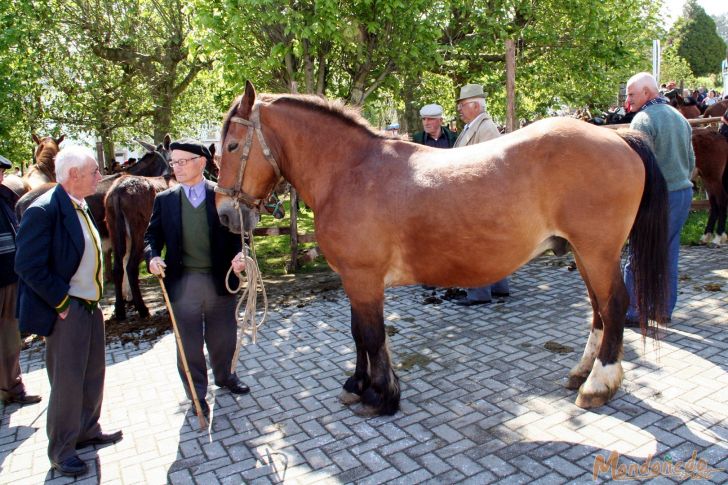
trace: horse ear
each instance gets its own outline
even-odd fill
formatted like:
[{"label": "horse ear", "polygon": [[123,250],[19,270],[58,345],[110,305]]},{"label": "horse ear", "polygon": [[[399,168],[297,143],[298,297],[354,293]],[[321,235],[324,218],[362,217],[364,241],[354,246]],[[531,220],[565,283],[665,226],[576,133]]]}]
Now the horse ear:
[{"label": "horse ear", "polygon": [[256,95],[255,89],[253,85],[250,81],[246,81],[246,85],[244,93],[240,103],[237,108],[237,113],[242,117],[247,119],[248,115],[251,113],[253,104],[254,104]]},{"label": "horse ear", "polygon": [[41,143],[41,141],[39,137],[34,133],[32,135],[32,140],[37,144],[35,145],[40,145]]},{"label": "horse ear", "polygon": [[139,139],[135,139],[146,151],[151,152],[155,150],[155,146],[152,144],[151,144]]},{"label": "horse ear", "polygon": [[213,143],[209,146],[209,150],[213,160],[215,155],[216,149],[215,143]]},{"label": "horse ear", "polygon": [[171,138],[170,134],[166,134],[163,140],[163,146],[165,150],[169,150],[169,148],[171,144]]},{"label": "horse ear", "polygon": [[60,145],[65,138],[66,135],[65,134],[61,134],[58,138],[54,140],[56,144],[56,145]]}]

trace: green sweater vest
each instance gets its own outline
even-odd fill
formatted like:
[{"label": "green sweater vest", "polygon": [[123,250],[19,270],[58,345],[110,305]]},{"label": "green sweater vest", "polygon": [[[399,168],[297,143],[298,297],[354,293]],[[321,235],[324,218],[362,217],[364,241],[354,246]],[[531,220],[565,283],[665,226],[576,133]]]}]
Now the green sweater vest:
[{"label": "green sweater vest", "polygon": [[204,202],[195,209],[191,204],[183,192],[181,195],[182,201],[182,208],[181,212],[182,226],[183,266],[185,271],[207,273],[211,272],[212,268],[212,262],[210,252],[209,228],[207,219],[206,206]]}]

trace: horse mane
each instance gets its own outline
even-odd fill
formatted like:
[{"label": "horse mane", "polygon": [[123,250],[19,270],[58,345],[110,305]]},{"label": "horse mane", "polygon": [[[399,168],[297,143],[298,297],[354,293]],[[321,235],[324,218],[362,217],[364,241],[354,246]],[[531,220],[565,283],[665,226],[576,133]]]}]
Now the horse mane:
[{"label": "horse mane", "polygon": [[[367,135],[376,138],[388,139],[388,138],[373,128],[359,112],[356,108],[345,104],[342,100],[329,100],[318,96],[310,95],[268,94],[260,94],[257,100],[268,102],[271,104],[289,104],[295,107],[299,107],[312,110],[321,114],[332,117],[337,120],[353,128],[360,130]],[[228,132],[231,120],[234,115],[236,108],[243,98],[240,94],[233,102],[225,117],[222,130],[222,135],[221,140],[224,140]]]}]

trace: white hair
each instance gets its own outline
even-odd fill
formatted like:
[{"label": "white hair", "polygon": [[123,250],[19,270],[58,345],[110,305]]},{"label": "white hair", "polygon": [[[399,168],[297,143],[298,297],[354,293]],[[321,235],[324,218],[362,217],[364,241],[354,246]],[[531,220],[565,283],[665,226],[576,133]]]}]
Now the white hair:
[{"label": "white hair", "polygon": [[55,159],[55,172],[57,182],[62,184],[67,182],[71,168],[79,168],[83,167],[87,164],[89,159],[96,163],[95,155],[89,148],[77,145],[67,146],[60,150]]},{"label": "white hair", "polygon": [[644,87],[655,93],[659,92],[658,91],[658,85],[656,80],[654,76],[647,72],[641,72],[632,76],[627,82],[627,86],[633,85],[640,88]]},{"label": "white hair", "polygon": [[484,112],[486,108],[486,102],[485,98],[479,97],[474,100],[478,103],[482,110]]}]

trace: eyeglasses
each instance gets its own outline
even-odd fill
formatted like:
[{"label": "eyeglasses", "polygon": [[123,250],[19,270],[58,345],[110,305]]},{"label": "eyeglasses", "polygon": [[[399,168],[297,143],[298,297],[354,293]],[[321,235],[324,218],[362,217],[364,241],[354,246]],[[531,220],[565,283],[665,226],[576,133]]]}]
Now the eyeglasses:
[{"label": "eyeglasses", "polygon": [[468,100],[470,101],[462,101],[457,103],[457,108],[459,109],[468,104],[473,103],[476,101]]},{"label": "eyeglasses", "polygon": [[201,158],[201,156],[197,156],[195,157],[191,157],[186,159],[174,160],[173,160],[169,162],[169,166],[173,168],[176,166],[184,167],[188,162]]}]

